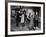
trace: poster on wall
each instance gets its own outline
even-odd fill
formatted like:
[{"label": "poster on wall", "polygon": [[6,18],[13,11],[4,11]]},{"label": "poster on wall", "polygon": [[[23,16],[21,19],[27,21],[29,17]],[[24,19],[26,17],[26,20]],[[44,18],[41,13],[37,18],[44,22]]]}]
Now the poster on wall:
[{"label": "poster on wall", "polygon": [[7,26],[6,24],[7,28],[7,35],[16,35],[14,36],[19,35],[21,36],[22,35],[38,35],[46,33],[45,32],[45,6],[44,8],[45,4],[42,2],[30,2],[18,1],[11,1],[13,2],[8,2],[7,9]]}]

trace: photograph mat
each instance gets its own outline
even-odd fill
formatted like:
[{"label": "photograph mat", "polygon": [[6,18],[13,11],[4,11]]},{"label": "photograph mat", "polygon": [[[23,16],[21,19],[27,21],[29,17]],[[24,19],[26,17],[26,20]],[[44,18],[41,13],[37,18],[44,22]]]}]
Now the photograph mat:
[{"label": "photograph mat", "polygon": [[[20,34],[25,34],[30,33],[28,34],[37,33],[43,33],[43,4],[33,4],[29,3],[31,4],[23,3],[10,3],[9,1],[8,6],[8,35]],[[17,31],[11,32],[10,28],[11,30],[11,23],[10,25],[11,19],[10,21],[11,15],[11,5],[16,6],[32,6],[37,7],[41,7],[41,30],[29,31]]]}]

